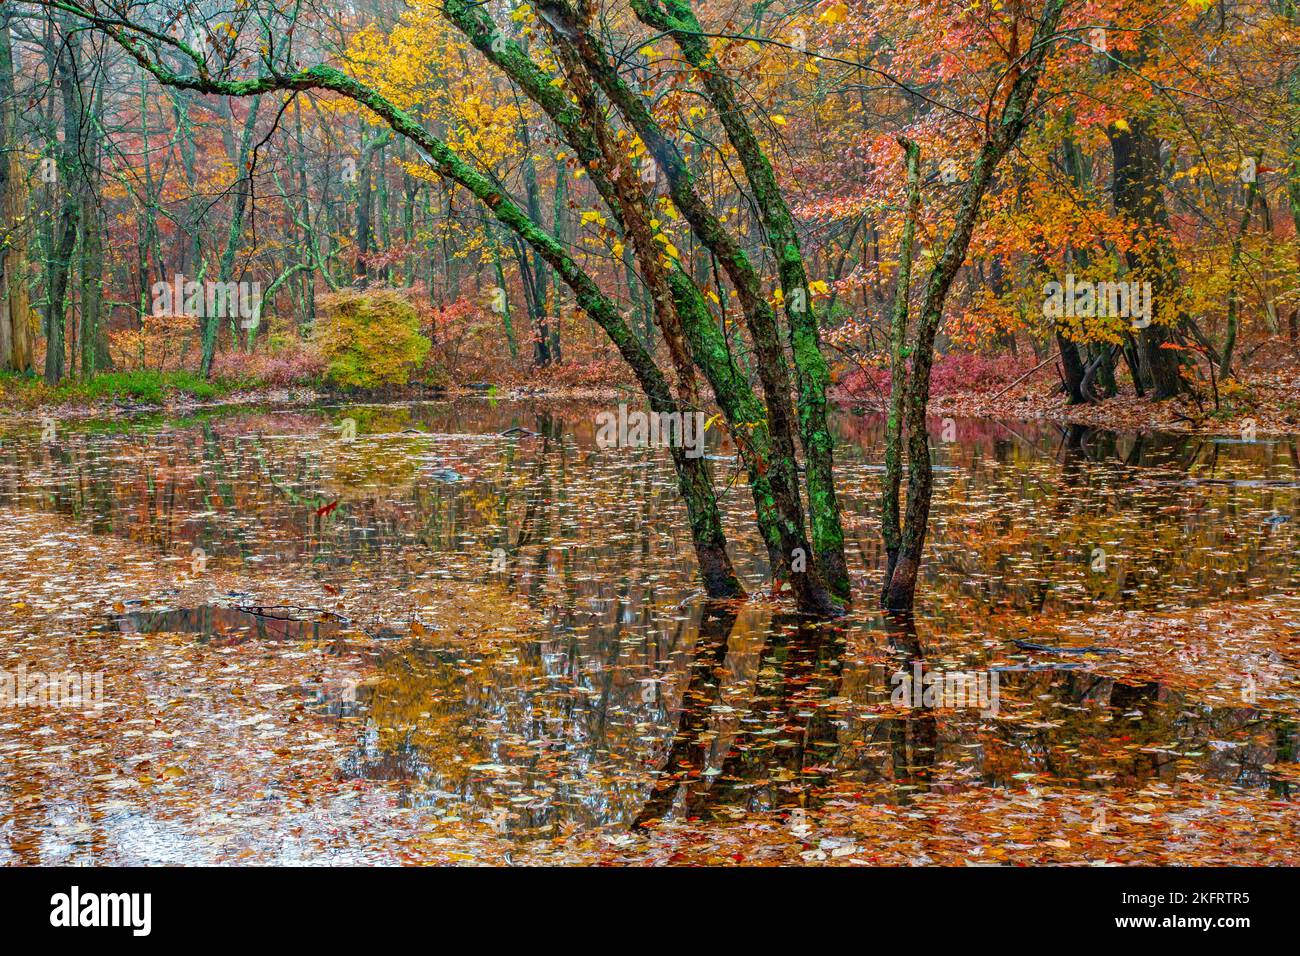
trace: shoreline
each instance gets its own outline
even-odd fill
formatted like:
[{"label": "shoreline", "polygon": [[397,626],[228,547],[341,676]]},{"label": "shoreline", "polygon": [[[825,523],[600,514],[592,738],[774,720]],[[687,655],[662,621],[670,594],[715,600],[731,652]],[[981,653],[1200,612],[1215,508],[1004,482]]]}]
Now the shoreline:
[{"label": "shoreline", "polygon": [[[928,413],[930,417],[1052,423],[1122,432],[1154,431],[1214,437],[1245,436],[1253,421],[1253,435],[1300,435],[1300,411],[1280,402],[1203,414],[1184,398],[1157,402],[1125,393],[1096,404],[1066,405],[1063,396],[1028,383],[1000,395],[969,390],[932,396]],[[233,390],[210,400],[179,394],[160,403],[114,399],[85,402],[27,403],[0,395],[0,423],[38,416],[66,420],[126,417],[138,414],[184,414],[224,407],[265,404],[304,407],[323,404],[398,404],[451,401],[475,396],[505,401],[603,401],[623,399],[636,389],[604,386],[588,388],[540,385],[501,385],[497,391],[481,382],[436,389],[421,386],[362,393],[341,392],[304,385]],[[886,413],[883,397],[851,394],[836,388],[827,395],[832,405],[845,413],[857,415]]]}]

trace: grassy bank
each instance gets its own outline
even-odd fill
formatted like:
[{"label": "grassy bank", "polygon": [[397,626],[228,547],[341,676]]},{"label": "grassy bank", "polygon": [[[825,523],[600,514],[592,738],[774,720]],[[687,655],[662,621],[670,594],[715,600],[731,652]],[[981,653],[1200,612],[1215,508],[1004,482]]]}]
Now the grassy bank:
[{"label": "grassy bank", "polygon": [[92,406],[106,404],[160,405],[179,400],[209,401],[228,395],[239,387],[240,383],[221,380],[206,380],[193,372],[179,371],[134,370],[104,373],[88,380],[67,380],[52,388],[37,376],[8,373],[0,374],[0,405],[24,408],[48,406]]}]

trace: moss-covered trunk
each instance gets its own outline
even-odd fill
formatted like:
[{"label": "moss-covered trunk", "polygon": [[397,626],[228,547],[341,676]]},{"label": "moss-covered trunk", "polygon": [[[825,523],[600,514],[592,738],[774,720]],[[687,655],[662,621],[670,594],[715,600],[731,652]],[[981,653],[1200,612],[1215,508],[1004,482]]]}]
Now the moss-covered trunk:
[{"label": "moss-covered trunk", "polygon": [[815,559],[825,584],[836,596],[847,600],[851,591],[844,551],[844,539],[833,473],[833,441],[827,422],[827,393],[830,371],[820,349],[819,329],[795,222],[768,158],[738,102],[733,83],[712,55],[704,31],[687,0],[633,0],[632,7],[644,23],[669,33],[687,61],[700,72],[706,96],[717,111],[730,142],[739,157],[766,232],[766,241],[776,260],[788,322],[789,342],[794,363],[799,433],[806,460],[806,479]]},{"label": "moss-covered trunk", "polygon": [[1055,35],[1065,0],[1048,0],[1028,50],[1019,62],[1020,71],[1015,77],[999,115],[974,160],[960,198],[952,229],[928,276],[913,348],[909,350],[911,365],[904,403],[907,430],[908,484],[906,511],[895,565],[885,588],[885,607],[892,611],[908,611],[913,607],[931,506],[933,474],[926,423],[935,341],[950,288],[966,256],[984,196],[996,168],[1023,133],[1029,121],[1029,111],[1045,59],[1056,40]]},{"label": "moss-covered trunk", "polygon": [[885,436],[885,470],[881,512],[882,537],[886,552],[886,567],[881,590],[881,604],[886,603],[902,540],[900,521],[900,501],[902,446],[902,429],[906,383],[906,349],[909,309],[909,297],[914,238],[920,202],[920,147],[906,138],[899,138],[904,151],[906,175],[906,200],[903,230],[900,240],[899,261],[890,332],[890,354],[891,384]]}]

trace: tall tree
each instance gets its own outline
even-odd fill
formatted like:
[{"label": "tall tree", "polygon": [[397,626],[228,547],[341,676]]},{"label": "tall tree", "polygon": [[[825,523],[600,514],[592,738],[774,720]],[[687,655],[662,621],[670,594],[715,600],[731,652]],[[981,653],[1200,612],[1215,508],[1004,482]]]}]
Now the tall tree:
[{"label": "tall tree", "polygon": [[19,105],[15,79],[15,64],[10,24],[18,14],[13,4],[0,8],[0,370],[28,371],[32,368],[31,325],[29,298],[25,269],[29,220],[26,213],[27,201],[24,172],[19,149]]}]

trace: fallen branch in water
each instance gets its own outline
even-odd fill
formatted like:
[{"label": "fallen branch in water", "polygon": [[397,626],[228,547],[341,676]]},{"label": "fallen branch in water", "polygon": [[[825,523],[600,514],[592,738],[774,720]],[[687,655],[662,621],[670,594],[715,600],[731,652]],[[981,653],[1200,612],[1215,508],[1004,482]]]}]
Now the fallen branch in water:
[{"label": "fallen branch in water", "polygon": [[[372,639],[382,639],[381,635],[373,632],[364,625],[344,615],[325,609],[291,605],[231,605],[232,609],[263,619],[292,623],[320,623],[322,618],[360,630]],[[295,612],[302,615],[316,615],[316,618],[297,616],[293,613],[272,613],[272,612]]]},{"label": "fallen branch in water", "polygon": [[1012,641],[1017,647],[1025,650],[1064,654],[1121,654],[1124,652],[1118,649],[1097,646],[1079,647],[1071,647],[1044,645],[1016,639]]}]

